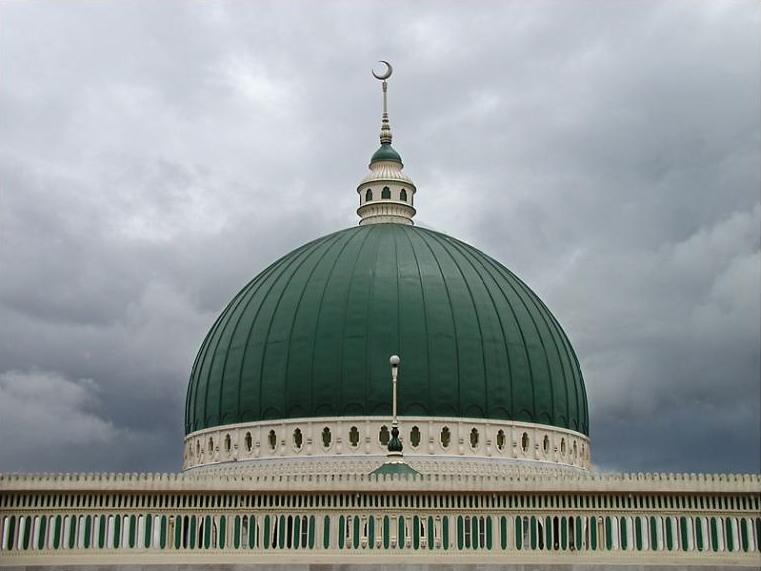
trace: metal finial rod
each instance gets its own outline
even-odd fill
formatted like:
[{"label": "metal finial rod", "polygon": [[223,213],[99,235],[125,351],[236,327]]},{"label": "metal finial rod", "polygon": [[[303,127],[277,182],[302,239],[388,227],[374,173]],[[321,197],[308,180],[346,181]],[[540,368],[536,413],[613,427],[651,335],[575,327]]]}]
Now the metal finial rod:
[{"label": "metal finial rod", "polygon": [[380,75],[373,70],[371,70],[374,77],[382,81],[383,103],[382,123],[381,128],[380,139],[381,143],[390,144],[392,140],[392,136],[389,123],[387,105],[387,80],[393,72],[392,65],[383,60],[379,61],[386,65],[386,71]]},{"label": "metal finial rod", "polygon": [[384,121],[388,122],[387,99],[387,87],[388,85],[386,80],[382,81],[383,103],[383,117]]}]

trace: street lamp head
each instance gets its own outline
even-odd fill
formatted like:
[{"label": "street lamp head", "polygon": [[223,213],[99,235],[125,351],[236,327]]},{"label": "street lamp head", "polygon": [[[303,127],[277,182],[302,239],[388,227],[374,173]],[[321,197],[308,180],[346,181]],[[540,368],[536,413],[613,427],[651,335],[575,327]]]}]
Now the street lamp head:
[{"label": "street lamp head", "polygon": [[389,360],[390,363],[393,368],[395,368],[399,365],[400,361],[400,357],[396,355],[392,355]]}]

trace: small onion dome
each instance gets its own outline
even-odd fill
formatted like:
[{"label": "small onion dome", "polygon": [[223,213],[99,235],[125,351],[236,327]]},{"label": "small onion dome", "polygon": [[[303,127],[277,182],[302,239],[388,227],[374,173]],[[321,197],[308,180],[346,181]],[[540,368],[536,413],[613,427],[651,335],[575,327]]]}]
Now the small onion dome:
[{"label": "small onion dome", "polygon": [[403,446],[399,438],[399,431],[398,427],[394,426],[391,431],[391,437],[388,444],[388,449],[389,453],[401,453],[403,449]]},{"label": "small onion dome", "polygon": [[402,164],[401,156],[393,148],[390,143],[382,143],[380,147],[372,156],[370,161],[370,165],[383,161],[393,161]]}]

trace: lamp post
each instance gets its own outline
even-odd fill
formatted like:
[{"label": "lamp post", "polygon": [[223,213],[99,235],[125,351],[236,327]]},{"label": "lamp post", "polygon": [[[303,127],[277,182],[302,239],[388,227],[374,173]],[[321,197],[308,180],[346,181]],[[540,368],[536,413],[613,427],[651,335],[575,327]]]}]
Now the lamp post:
[{"label": "lamp post", "polygon": [[389,360],[392,370],[392,426],[396,427],[398,425],[397,416],[397,390],[398,368],[401,359],[396,355],[392,355]]},{"label": "lamp post", "polygon": [[389,360],[392,371],[392,424],[391,437],[388,444],[388,456],[391,457],[401,458],[402,454],[403,446],[399,438],[399,434],[397,412],[397,388],[398,370],[400,359],[397,355],[392,355]]}]

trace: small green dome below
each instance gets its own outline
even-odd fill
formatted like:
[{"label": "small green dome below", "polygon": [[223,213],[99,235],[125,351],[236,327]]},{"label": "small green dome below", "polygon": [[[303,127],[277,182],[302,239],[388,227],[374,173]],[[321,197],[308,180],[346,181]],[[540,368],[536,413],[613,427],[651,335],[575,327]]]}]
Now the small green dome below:
[{"label": "small green dome below", "polygon": [[371,158],[370,164],[382,161],[392,161],[397,162],[401,164],[402,162],[400,155],[395,151],[389,143],[382,143],[380,148],[375,152]]},{"label": "small green dome below", "polygon": [[399,460],[391,462],[387,462],[383,464],[371,473],[371,475],[382,476],[390,476],[399,475],[405,477],[409,476],[413,477],[421,474],[404,462]]}]

